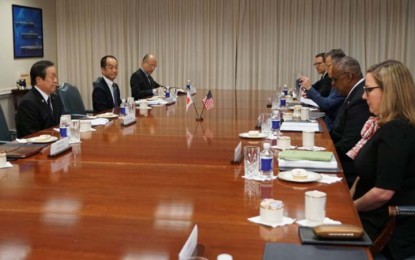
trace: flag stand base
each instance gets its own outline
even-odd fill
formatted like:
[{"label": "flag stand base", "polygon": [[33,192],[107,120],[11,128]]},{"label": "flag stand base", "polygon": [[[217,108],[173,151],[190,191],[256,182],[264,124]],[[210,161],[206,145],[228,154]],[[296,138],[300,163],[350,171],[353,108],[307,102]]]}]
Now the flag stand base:
[{"label": "flag stand base", "polygon": [[201,122],[199,121],[203,121],[203,117],[199,117],[195,119],[197,120],[195,121]]}]

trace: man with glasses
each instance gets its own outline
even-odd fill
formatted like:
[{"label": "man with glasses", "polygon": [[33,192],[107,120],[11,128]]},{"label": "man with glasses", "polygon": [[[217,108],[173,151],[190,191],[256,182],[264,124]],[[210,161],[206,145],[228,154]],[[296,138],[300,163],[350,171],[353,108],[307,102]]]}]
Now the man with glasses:
[{"label": "man with glasses", "polygon": [[339,110],[330,133],[332,139],[335,145],[336,150],[342,165],[347,182],[351,186],[356,176],[356,174],[352,159],[345,154],[361,139],[361,130],[370,115],[369,109],[366,101],[362,99],[365,84],[362,72],[358,61],[351,57],[345,57],[333,64],[331,71],[331,77],[334,84],[334,87],[342,96],[346,97],[344,102]]},{"label": "man with glasses", "polygon": [[156,57],[152,54],[147,54],[143,57],[141,68],[136,71],[132,75],[130,79],[130,83],[132,94],[135,100],[153,96],[157,94],[162,86],[153,79],[151,75],[157,67],[157,61]]},{"label": "man with glasses", "polygon": [[313,64],[316,69],[318,73],[322,75],[320,79],[312,85],[311,84],[309,78],[303,76],[300,78],[302,87],[307,89],[311,87],[315,89],[319,92],[322,97],[326,97],[329,95],[331,88],[331,79],[328,75],[324,58],[325,53],[324,52],[316,55]]},{"label": "man with glasses", "polygon": [[[336,119],[337,113],[344,100],[344,96],[340,95],[340,93],[334,88],[330,86],[330,91],[328,96],[324,97],[315,89],[311,85],[307,84],[303,84],[302,88],[304,92],[302,95],[314,101],[318,105],[320,110],[326,113],[324,119],[329,130],[331,129],[334,121]],[[331,84],[334,84],[331,80],[332,64],[345,56],[344,52],[340,49],[332,49],[324,55],[325,64],[327,69],[327,73],[330,79]]]}]

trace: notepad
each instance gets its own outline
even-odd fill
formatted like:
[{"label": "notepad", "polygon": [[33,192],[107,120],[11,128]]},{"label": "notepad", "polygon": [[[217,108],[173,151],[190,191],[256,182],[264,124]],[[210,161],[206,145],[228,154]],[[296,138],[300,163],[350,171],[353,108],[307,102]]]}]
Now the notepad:
[{"label": "notepad", "polygon": [[281,126],[281,131],[299,131],[297,132],[308,131],[321,132],[321,130],[318,122],[304,122],[288,121],[284,121]]},{"label": "notepad", "polygon": [[322,151],[318,152],[312,151],[306,151],[290,150],[286,150],[279,153],[279,158],[281,159],[293,161],[298,160],[320,161],[330,162],[331,161],[333,157],[333,153],[329,151]]}]

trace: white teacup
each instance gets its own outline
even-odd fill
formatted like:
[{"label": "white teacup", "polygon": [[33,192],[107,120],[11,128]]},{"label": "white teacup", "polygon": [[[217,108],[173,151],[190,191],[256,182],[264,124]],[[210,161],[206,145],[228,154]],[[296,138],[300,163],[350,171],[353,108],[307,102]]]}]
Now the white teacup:
[{"label": "white teacup", "polygon": [[289,112],[284,112],[283,115],[283,120],[285,121],[289,121],[293,120],[293,113]]},{"label": "white teacup", "polygon": [[326,215],[326,204],[327,194],[323,192],[315,190],[313,191],[309,191],[305,192],[305,218],[309,221],[315,222],[318,223],[323,223],[324,219]]},{"label": "white teacup", "polygon": [[146,101],[141,101],[139,104],[139,108],[141,109],[145,109],[148,108],[148,102]]},{"label": "white teacup", "polygon": [[91,130],[92,124],[91,126],[91,121],[89,120],[81,120],[80,123],[80,131],[82,132],[86,132]]},{"label": "white teacup", "polygon": [[277,142],[277,146],[278,148],[283,150],[288,149],[291,147],[291,138],[288,136],[280,136],[279,138],[278,136]]}]

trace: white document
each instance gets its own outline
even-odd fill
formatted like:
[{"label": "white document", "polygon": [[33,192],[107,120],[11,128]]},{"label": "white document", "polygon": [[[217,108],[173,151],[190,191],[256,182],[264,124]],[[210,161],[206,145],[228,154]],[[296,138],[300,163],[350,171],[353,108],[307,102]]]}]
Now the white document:
[{"label": "white document", "polygon": [[185,260],[190,258],[195,249],[197,245],[198,233],[198,228],[196,224],[186,242],[181,250],[179,254],[179,260]]},{"label": "white document", "polygon": [[327,162],[321,161],[298,160],[290,160],[278,159],[278,163],[279,167],[296,168],[306,168],[313,169],[311,168],[324,169],[338,169],[338,165],[335,156],[333,156],[331,161]]},{"label": "white document", "polygon": [[319,105],[317,104],[312,100],[307,98],[301,97],[300,102],[301,100],[301,103],[315,107],[317,107],[318,109]]},{"label": "white document", "polygon": [[319,132],[320,130],[319,123],[317,122],[302,122],[288,121],[284,121],[281,126],[280,130],[283,131],[296,131],[300,132],[305,131],[310,131]]}]

